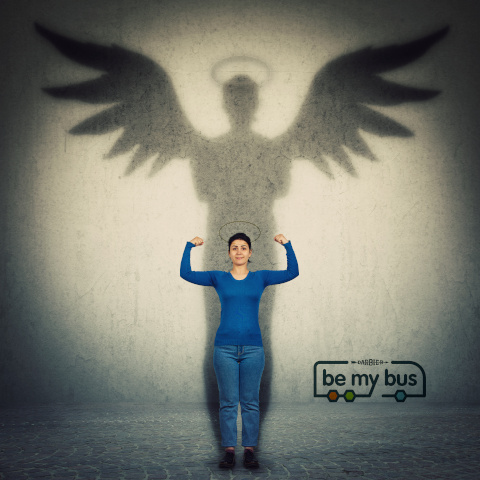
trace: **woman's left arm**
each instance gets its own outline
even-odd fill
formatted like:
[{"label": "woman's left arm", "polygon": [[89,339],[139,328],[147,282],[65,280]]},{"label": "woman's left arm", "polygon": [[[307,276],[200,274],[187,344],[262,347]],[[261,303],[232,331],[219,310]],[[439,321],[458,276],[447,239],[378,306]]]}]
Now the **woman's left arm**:
[{"label": "woman's left arm", "polygon": [[280,234],[275,236],[274,240],[284,246],[286,251],[287,259],[287,269],[278,271],[266,271],[265,286],[284,283],[294,279],[299,275],[299,270],[297,260],[291,243],[284,235]]}]

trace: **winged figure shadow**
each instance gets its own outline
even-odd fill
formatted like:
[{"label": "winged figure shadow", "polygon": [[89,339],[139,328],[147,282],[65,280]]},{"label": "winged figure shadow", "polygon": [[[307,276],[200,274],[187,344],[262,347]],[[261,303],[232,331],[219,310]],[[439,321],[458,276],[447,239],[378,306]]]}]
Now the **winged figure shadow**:
[{"label": "winged figure shadow", "polygon": [[[209,204],[205,269],[217,269],[222,265],[227,266],[227,247],[218,236],[219,226],[233,220],[253,222],[271,235],[263,235],[254,245],[254,268],[270,268],[276,264],[274,243],[271,238],[276,231],[273,210],[274,201],[288,192],[292,160],[302,157],[310,160],[325,174],[333,178],[330,162],[335,162],[351,175],[356,175],[350,152],[373,162],[376,158],[360,134],[361,130],[383,137],[411,137],[414,133],[403,125],[375,110],[370,106],[394,106],[409,102],[427,101],[438,95],[440,91],[403,85],[382,78],[381,74],[403,67],[418,59],[447,34],[449,28],[445,27],[427,36],[407,43],[376,48],[367,47],[331,60],[316,73],[299,113],[286,132],[274,139],[268,139],[252,131],[251,125],[258,103],[258,85],[246,75],[237,75],[223,85],[224,106],[231,124],[230,132],[216,138],[206,138],[194,129],[182,110],[169,75],[163,68],[145,56],[117,45],[105,46],[77,41],[36,24],[36,30],[70,60],[103,73],[99,76],[83,82],[43,89],[56,98],[108,105],[105,109],[71,128],[72,135],[100,135],[120,129],[123,133],[105,156],[110,159],[134,150],[126,172],[127,176],[153,158],[150,176],[156,173],[172,158],[188,158],[192,160],[193,176],[198,196]],[[217,387],[212,365],[213,339],[218,323],[218,301],[212,289],[205,289],[207,332],[207,342],[204,365],[206,399],[211,408],[212,424],[216,422]],[[262,300],[261,323],[267,360],[261,386],[262,414],[266,413],[269,401],[272,372],[270,333],[274,291],[267,289]]]}]

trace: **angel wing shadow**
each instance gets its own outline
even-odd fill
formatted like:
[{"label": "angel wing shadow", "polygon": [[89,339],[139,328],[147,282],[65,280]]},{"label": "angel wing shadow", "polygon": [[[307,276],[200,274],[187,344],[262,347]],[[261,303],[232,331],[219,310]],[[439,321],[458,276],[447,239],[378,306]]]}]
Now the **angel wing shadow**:
[{"label": "angel wing shadow", "polygon": [[[332,176],[327,159],[332,159],[352,175],[357,174],[346,149],[371,160],[377,160],[359,133],[362,130],[379,136],[408,137],[414,135],[411,130],[367,106],[390,106],[428,100],[438,95],[439,91],[405,86],[384,79],[379,75],[402,67],[418,59],[448,33],[448,26],[426,36],[408,43],[377,48],[368,47],[339,57],[331,61],[318,71],[297,117],[288,131],[269,143],[289,158],[302,157],[310,159],[328,176]],[[156,173],[171,158],[190,156],[195,159],[201,142],[209,141],[196,132],[182,111],[170,78],[163,68],[145,56],[116,45],[106,46],[76,41],[35,24],[37,32],[49,41],[65,56],[76,63],[104,72],[100,77],[80,83],[43,89],[56,98],[75,100],[92,104],[112,104],[112,106],[71,128],[70,133],[76,135],[100,135],[123,128],[122,135],[105,157],[112,158],[137,148],[126,171],[127,176],[150,158],[155,157],[151,174]],[[240,115],[253,117],[257,99],[243,96],[243,102],[234,101]],[[240,89],[244,87],[244,78],[237,78]],[[231,88],[224,90],[235,96]]]},{"label": "angel wing shadow", "polygon": [[45,92],[57,98],[74,100],[91,104],[113,104],[110,107],[78,124],[68,131],[74,135],[100,135],[123,128],[123,133],[104,158],[112,158],[130,151],[139,146],[135,152],[125,174],[130,174],[152,156],[156,156],[155,170],[160,169],[163,164],[172,158],[186,155],[186,150],[192,138],[193,128],[183,113],[180,106],[171,81],[164,69],[145,56],[114,45],[107,47],[90,43],[83,43],[58,34],[35,23],[37,32],[52,43],[61,53],[74,62],[104,73],[95,79],[60,87],[44,88]]},{"label": "angel wing shadow", "polygon": [[339,57],[330,62],[316,74],[301,110],[285,139],[286,143],[292,146],[292,154],[312,159],[326,174],[331,175],[325,156],[330,157],[351,174],[355,174],[355,169],[344,147],[359,155],[371,160],[377,159],[360,135],[360,130],[382,137],[411,137],[414,133],[406,127],[366,105],[391,106],[409,102],[416,102],[428,100],[438,95],[441,91],[404,86],[384,79],[379,75],[402,67],[421,57],[431,47],[448,33],[448,26],[422,38],[402,45],[393,45],[376,49],[369,47]]}]

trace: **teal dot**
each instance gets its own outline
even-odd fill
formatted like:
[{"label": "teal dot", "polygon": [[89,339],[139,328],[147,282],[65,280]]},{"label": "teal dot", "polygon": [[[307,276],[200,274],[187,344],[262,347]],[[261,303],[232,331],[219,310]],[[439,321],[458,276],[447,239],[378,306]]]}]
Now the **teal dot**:
[{"label": "teal dot", "polygon": [[395,398],[397,402],[404,402],[407,397],[406,393],[402,390],[400,390],[395,393]]}]

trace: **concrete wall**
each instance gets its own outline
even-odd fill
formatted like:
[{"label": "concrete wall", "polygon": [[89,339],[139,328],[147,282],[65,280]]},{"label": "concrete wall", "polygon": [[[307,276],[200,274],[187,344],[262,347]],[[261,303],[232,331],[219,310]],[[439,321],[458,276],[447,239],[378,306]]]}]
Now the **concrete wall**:
[{"label": "concrete wall", "polygon": [[[279,232],[291,239],[299,261],[300,277],[265,294],[262,322],[268,361],[263,387],[271,401],[321,401],[313,398],[313,364],[320,360],[415,360],[427,372],[427,398],[434,401],[478,402],[479,322],[479,125],[478,8],[475,2],[423,1],[201,1],[8,1],[1,3],[1,211],[2,293],[0,343],[0,399],[3,403],[129,401],[162,402],[206,401],[216,394],[209,360],[220,308],[214,294],[179,279],[179,265],[185,242],[198,234],[207,240],[204,248],[193,250],[193,268],[228,269],[226,250],[217,233],[224,224],[237,220],[250,221],[261,227],[262,235],[254,245],[253,268],[285,268],[284,250],[271,239]],[[383,75],[391,81],[443,91],[432,100],[375,108],[414,132],[414,137],[400,138],[361,133],[378,162],[349,153],[356,177],[329,158],[330,178],[318,160],[284,157],[278,140],[291,126],[305,98],[315,73],[329,60],[370,45],[377,47],[412,41],[449,24],[450,33],[417,61]],[[152,59],[168,72],[185,115],[206,144],[168,160],[150,177],[153,157],[127,176],[132,151],[108,160],[103,158],[121,134],[120,129],[103,135],[71,135],[68,130],[106,107],[49,97],[41,88],[80,82],[98,76],[99,72],[68,60],[32,28],[35,21],[70,38],[106,45],[114,43]],[[259,58],[269,69],[272,77],[259,88],[259,105],[252,128],[258,134],[254,150],[229,135],[229,123],[221,86],[212,79],[212,66],[223,59],[240,55]],[[243,176],[245,159],[254,164],[251,176]]]}]

